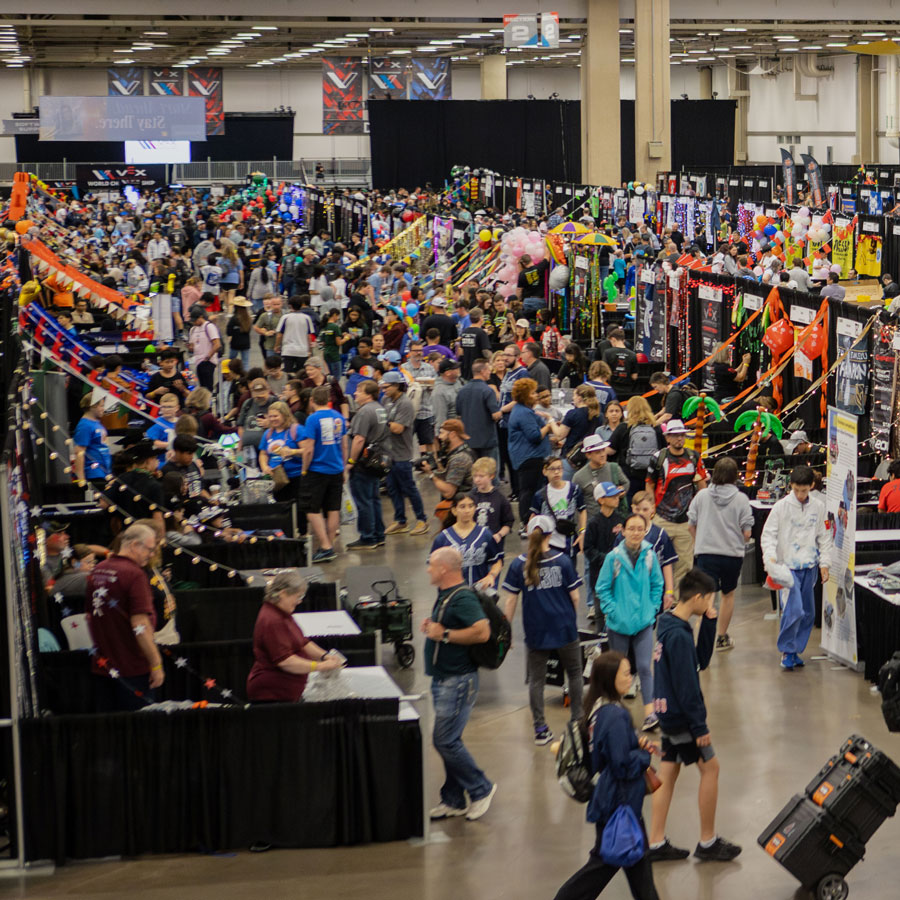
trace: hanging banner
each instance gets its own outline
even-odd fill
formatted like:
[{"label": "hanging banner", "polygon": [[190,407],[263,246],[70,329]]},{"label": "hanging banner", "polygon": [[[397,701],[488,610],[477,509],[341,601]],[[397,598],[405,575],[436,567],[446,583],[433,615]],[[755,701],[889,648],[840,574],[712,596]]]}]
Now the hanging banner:
[{"label": "hanging banner", "polygon": [[859,275],[866,275],[877,278],[881,276],[882,264],[882,240],[879,235],[869,234],[861,234],[857,242],[856,251],[856,269]]},{"label": "hanging banner", "polygon": [[897,352],[893,347],[895,327],[881,323],[873,330],[872,377],[872,394],[870,412],[870,429],[872,450],[881,455],[890,455],[890,441],[896,390],[896,368]]},{"label": "hanging banner", "polygon": [[133,96],[100,96],[86,97],[42,96],[40,100],[40,141],[201,140],[205,138],[204,106],[200,99]]},{"label": "hanging banner", "polygon": [[821,172],[817,161],[811,156],[807,154],[801,154],[813,203],[817,207],[821,207],[824,203],[825,194]]},{"label": "hanging banner", "polygon": [[821,647],[831,656],[853,668],[858,666],[854,581],[857,504],[856,485],[857,481],[858,419],[829,406],[828,413],[828,441],[826,507],[827,522],[833,533],[833,544],[829,580],[824,586]]},{"label": "hanging banner", "polygon": [[796,187],[795,164],[791,153],[787,149],[781,148],[785,203],[789,205],[795,205],[797,196]]},{"label": "hanging banner", "polygon": [[540,35],[539,46],[543,48],[554,49],[559,49],[560,30],[559,25],[559,12],[549,12],[540,14]]},{"label": "hanging banner", "polygon": [[504,48],[529,46],[538,47],[538,23],[536,15],[507,14],[503,16],[504,34]]},{"label": "hanging banner", "polygon": [[363,103],[363,83],[364,75],[360,58],[350,57],[323,57],[323,134],[364,134]]},{"label": "hanging banner", "polygon": [[127,66],[123,67],[111,67],[107,69],[108,96],[142,96],[144,92],[144,69],[139,67]]},{"label": "hanging banner", "polygon": [[210,67],[192,67],[187,70],[188,94],[192,97],[201,97],[205,100],[206,108],[206,129],[207,135],[221,135],[225,134],[222,83],[222,69]]},{"label": "hanging banner", "polygon": [[409,94],[411,100],[451,100],[451,60],[446,57],[436,58],[416,57],[411,59],[410,87]]},{"label": "hanging banner", "polygon": [[184,79],[183,70],[167,67],[151,69],[149,73],[149,91],[151,95],[174,96],[183,96],[183,83]]},{"label": "hanging banner", "polygon": [[854,229],[852,223],[840,228],[835,222],[833,229],[831,242],[832,252],[832,263],[840,266],[841,277],[846,278],[853,267],[853,245]]},{"label": "hanging banner", "polygon": [[857,344],[859,334],[862,330],[862,324],[854,320],[838,317],[836,323],[837,347],[838,357],[849,351],[847,356],[837,369],[835,388],[835,401],[838,409],[859,417],[865,413],[865,406],[868,392],[869,366],[868,342],[866,337]]},{"label": "hanging banner", "polygon": [[[721,340],[722,302],[722,289],[701,283],[698,287],[698,298],[701,302],[701,331],[702,353],[704,359],[712,356]],[[703,389],[710,393],[714,390],[715,382],[711,365],[706,365],[703,372]]]},{"label": "hanging banner", "polygon": [[100,168],[85,164],[75,164],[75,174],[77,187],[82,191],[122,191],[127,185],[142,190],[154,190],[166,185],[166,168],[165,164],[133,165],[120,164],[109,168]]},{"label": "hanging banner", "polygon": [[407,99],[407,61],[394,58],[373,58],[369,62],[368,99]]},{"label": "hanging banner", "polygon": [[653,304],[650,313],[650,331],[651,339],[648,357],[651,362],[666,362],[666,300],[668,287],[666,273],[661,267],[656,273],[656,277],[653,294]]}]

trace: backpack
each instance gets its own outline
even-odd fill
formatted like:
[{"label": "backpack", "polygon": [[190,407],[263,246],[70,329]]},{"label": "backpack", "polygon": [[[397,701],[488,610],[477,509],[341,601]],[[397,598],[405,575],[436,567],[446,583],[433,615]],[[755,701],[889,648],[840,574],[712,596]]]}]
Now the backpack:
[{"label": "backpack", "polygon": [[630,469],[644,470],[648,468],[653,458],[659,449],[656,432],[652,425],[634,425],[629,429],[627,450],[625,460]]},{"label": "backpack", "polygon": [[[496,592],[488,592],[466,585],[477,597],[490,627],[490,636],[485,643],[469,645],[469,659],[480,668],[497,669],[503,663],[511,646],[512,634],[510,623],[498,606]],[[462,588],[458,588],[443,601],[440,612],[436,618],[440,623],[447,605]],[[435,663],[441,645],[436,641],[434,655]]]},{"label": "backpack", "polygon": [[562,736],[556,758],[556,776],[561,788],[565,794],[580,803],[587,803],[592,797],[597,777],[592,773],[587,730],[581,722],[569,721]]},{"label": "backpack", "polygon": [[878,685],[882,698],[882,714],[889,731],[894,732],[900,731],[900,651],[893,653],[893,657],[881,667],[878,677]]}]

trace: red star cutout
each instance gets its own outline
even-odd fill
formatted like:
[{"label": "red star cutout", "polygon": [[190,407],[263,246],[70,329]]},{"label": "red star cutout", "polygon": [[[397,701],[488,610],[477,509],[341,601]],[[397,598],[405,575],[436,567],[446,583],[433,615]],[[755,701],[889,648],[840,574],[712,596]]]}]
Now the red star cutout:
[{"label": "red star cutout", "polygon": [[97,661],[98,666],[102,668],[106,668],[108,666],[109,662],[108,658],[103,657],[99,657]]},{"label": "red star cutout", "polygon": [[211,689],[215,688],[216,684],[216,680],[212,678],[207,678],[204,683],[206,689]]},{"label": "red star cutout", "polygon": [[135,689],[134,693],[136,697],[141,698],[143,697],[143,692]]}]

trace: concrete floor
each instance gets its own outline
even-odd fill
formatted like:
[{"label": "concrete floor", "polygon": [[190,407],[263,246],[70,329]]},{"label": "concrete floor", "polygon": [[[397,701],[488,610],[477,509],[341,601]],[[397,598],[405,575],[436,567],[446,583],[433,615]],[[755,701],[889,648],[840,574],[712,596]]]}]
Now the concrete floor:
[{"label": "concrete floor", "polygon": [[[518,643],[500,671],[483,674],[481,692],[464,740],[499,790],[489,813],[477,823],[456,819],[432,825],[432,840],[425,847],[402,843],[322,850],[283,850],[254,855],[246,851],[208,856],[149,857],[136,860],[68,864],[54,874],[0,882],[0,896],[78,900],[127,896],[131,900],[232,900],[256,897],[278,900],[300,896],[397,900],[479,898],[552,898],[560,884],[585,861],[594,833],[584,820],[585,808],[564,796],[556,783],[550,747],[534,747],[526,694],[520,620],[516,620]],[[768,591],[741,587],[731,633],[737,645],[733,651],[716,655],[702,678],[714,746],[721,762],[718,831],[744,847],[743,854],[731,864],[664,863],[654,866],[655,881],[662,900],[783,900],[804,896],[794,879],[757,846],[756,837],[793,794],[799,792],[850,733],[859,733],[899,760],[900,736],[887,734],[877,698],[861,676],[808,652],[806,670],[788,673],[779,669]],[[389,564],[397,574],[403,595],[414,599],[417,622],[429,612],[434,594],[424,569],[431,538],[391,536],[383,553],[343,554],[328,572],[338,578],[351,566]],[[848,878],[854,900],[896,897],[898,824],[889,819],[867,846],[867,857]],[[679,781],[667,830],[674,843],[692,848],[697,840],[696,771],[686,770]],[[404,690],[428,692],[420,657],[409,672],[395,669],[392,649],[385,648],[385,662]],[[548,719],[554,732],[567,720],[560,689],[547,688]],[[429,750],[426,773],[428,798],[436,803],[443,774],[438,756]],[[624,877],[618,874],[603,897],[630,897]],[[638,701],[631,701],[635,717],[642,714]],[[426,492],[426,506],[434,506],[434,497]]]}]

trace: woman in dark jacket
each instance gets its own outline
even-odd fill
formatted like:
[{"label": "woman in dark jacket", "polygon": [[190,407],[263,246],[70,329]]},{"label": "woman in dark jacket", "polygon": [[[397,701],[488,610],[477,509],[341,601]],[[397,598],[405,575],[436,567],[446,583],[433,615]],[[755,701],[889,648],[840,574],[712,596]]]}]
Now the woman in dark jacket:
[{"label": "woman in dark jacket", "polygon": [[[587,809],[587,821],[595,823],[596,841],[587,863],[558,890],[555,900],[587,900],[598,896],[618,871],[618,867],[607,864],[600,855],[603,830],[607,822],[620,804],[627,803],[641,822],[641,811],[646,789],[644,774],[650,763],[650,755],[657,747],[647,738],[636,734],[629,713],[620,703],[621,696],[631,685],[631,672],[629,660],[620,653],[611,651],[602,654],[594,661],[584,707],[589,731],[592,769],[599,777]],[[634,900],[659,900],[653,880],[651,862],[645,856],[635,865],[624,870]]]}]

